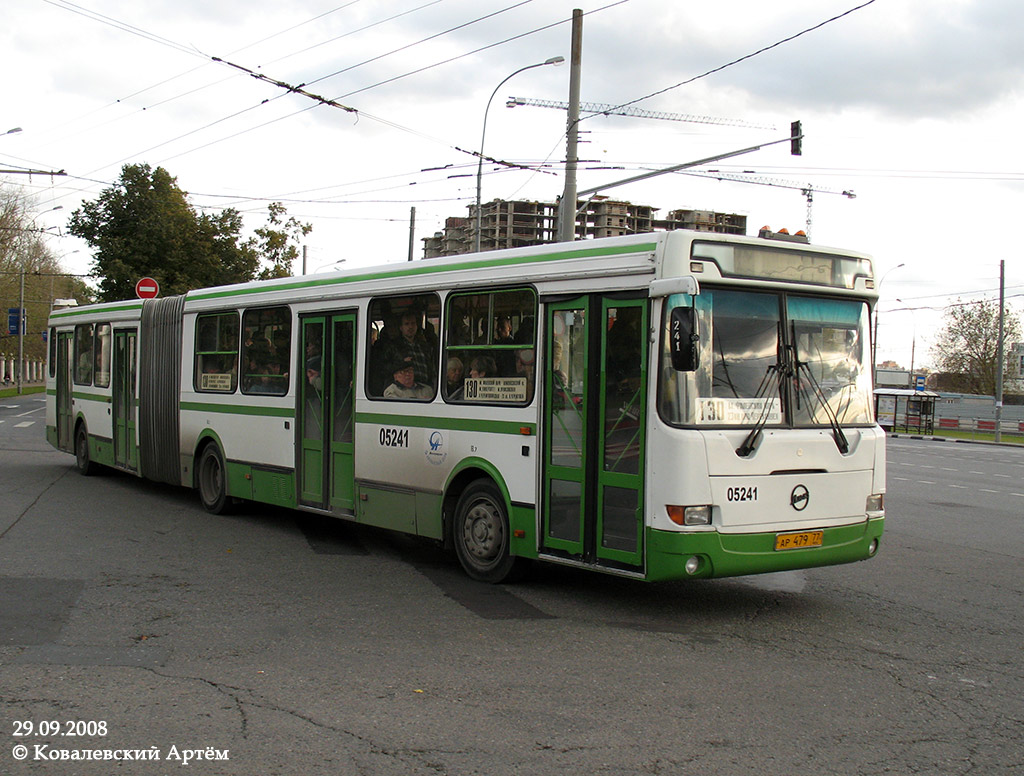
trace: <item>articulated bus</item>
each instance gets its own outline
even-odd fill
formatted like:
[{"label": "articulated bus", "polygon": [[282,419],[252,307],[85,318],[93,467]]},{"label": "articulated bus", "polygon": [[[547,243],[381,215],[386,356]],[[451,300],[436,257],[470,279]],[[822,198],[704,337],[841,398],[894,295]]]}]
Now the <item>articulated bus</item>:
[{"label": "articulated bus", "polygon": [[74,454],[83,475],[104,466],[197,490],[204,509],[217,514],[249,499],[433,539],[454,550],[465,571],[476,580],[500,583],[528,562],[542,560],[652,581],[754,574],[858,561],[876,555],[884,525],[885,439],[873,417],[869,319],[876,297],[870,258],[764,232],[755,238],[680,230],[498,251],[196,290],[174,297],[65,308],[50,314],[46,433],[54,447]]}]

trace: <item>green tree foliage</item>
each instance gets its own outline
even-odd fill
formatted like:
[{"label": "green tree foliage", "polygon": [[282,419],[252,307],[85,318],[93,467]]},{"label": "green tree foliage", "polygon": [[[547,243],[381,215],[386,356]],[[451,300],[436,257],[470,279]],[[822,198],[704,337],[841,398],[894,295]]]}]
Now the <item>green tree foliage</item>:
[{"label": "green tree foliage", "polygon": [[[22,278],[24,272],[24,305],[27,316],[27,330],[23,342],[25,357],[32,360],[45,359],[45,345],[43,338],[52,301],[56,298],[74,298],[81,304],[93,302],[91,290],[78,278],[69,276],[46,242],[50,234],[36,225],[33,219],[33,211],[38,212],[30,198],[26,197],[20,188],[13,185],[0,185],[0,306],[5,314],[8,309],[19,307],[22,299]],[[6,315],[0,334],[0,356],[16,356],[18,349],[18,336],[7,334]]]},{"label": "green tree foliage", "polygon": [[269,213],[267,225],[255,230],[256,237],[248,239],[246,246],[257,253],[269,266],[265,266],[259,273],[260,280],[292,276],[292,263],[299,257],[298,244],[312,229],[312,225],[300,223],[293,217],[287,217],[286,208],[280,203],[271,203],[268,208]]},{"label": "green tree foliage", "polygon": [[[999,302],[983,300],[975,303],[953,305],[946,310],[942,327],[931,350],[938,370],[948,374],[945,383],[952,391],[992,396],[996,393],[998,353],[999,313]],[[1004,313],[1004,343],[1021,341],[1021,322],[1011,309],[1005,308]],[[1004,382],[1017,376],[1014,362],[1004,352]]]},{"label": "green tree foliage", "polygon": [[132,298],[136,281],[145,276],[155,277],[161,287],[161,295],[166,296],[183,293],[191,289],[249,280],[255,276],[259,266],[258,256],[248,247],[238,242],[243,220],[237,211],[228,208],[216,216],[196,213],[176,180],[164,168],[142,164],[123,166],[118,184],[104,190],[96,200],[87,202],[74,212],[69,222],[69,232],[87,242],[94,250],[93,276],[99,281],[99,300],[104,301]]}]

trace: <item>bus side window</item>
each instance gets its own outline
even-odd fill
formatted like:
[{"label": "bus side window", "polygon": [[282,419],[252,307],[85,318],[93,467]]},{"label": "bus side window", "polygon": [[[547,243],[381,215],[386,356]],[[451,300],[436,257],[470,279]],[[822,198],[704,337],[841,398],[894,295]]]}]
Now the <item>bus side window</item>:
[{"label": "bus side window", "polygon": [[194,389],[200,392],[232,393],[236,390],[238,379],[239,317],[237,311],[199,315],[196,321],[194,375]]},{"label": "bus side window", "polygon": [[111,324],[97,324],[95,330],[95,362],[94,383],[96,387],[110,387],[111,342]]},{"label": "bus side window", "polygon": [[366,370],[366,391],[369,398],[400,399],[422,401],[432,400],[436,394],[438,381],[438,364],[437,329],[440,319],[440,306],[436,294],[422,294],[414,296],[372,299],[369,308],[369,331],[378,330],[377,337],[369,349]]},{"label": "bus side window", "polygon": [[93,324],[80,324],[75,327],[74,344],[74,384],[79,385],[91,385],[93,377]]},{"label": "bus side window", "polygon": [[242,318],[242,328],[245,335],[242,352],[242,393],[247,394],[284,396],[288,391],[290,370],[291,315],[289,307],[251,308],[244,312]]},{"label": "bus side window", "polygon": [[519,288],[488,292],[466,292],[449,295],[447,303],[446,334],[444,361],[449,367],[443,388],[445,398],[448,402],[511,405],[527,405],[533,400],[535,377],[535,325],[537,302],[533,289]]}]

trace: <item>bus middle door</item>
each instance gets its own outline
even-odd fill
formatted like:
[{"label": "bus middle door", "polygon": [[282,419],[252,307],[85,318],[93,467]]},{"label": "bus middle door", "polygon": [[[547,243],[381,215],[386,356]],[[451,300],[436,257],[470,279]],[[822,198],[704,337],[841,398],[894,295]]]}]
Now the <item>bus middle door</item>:
[{"label": "bus middle door", "polygon": [[113,388],[113,430],[115,464],[134,471],[137,467],[136,422],[136,404],[135,389],[137,353],[136,349],[137,335],[136,330],[120,330],[114,329]]},{"label": "bus middle door", "polygon": [[305,505],[346,514],[354,514],[354,407],[353,386],[356,319],[353,313],[301,317],[301,381],[298,393],[300,426],[296,465],[299,487],[299,502]]}]

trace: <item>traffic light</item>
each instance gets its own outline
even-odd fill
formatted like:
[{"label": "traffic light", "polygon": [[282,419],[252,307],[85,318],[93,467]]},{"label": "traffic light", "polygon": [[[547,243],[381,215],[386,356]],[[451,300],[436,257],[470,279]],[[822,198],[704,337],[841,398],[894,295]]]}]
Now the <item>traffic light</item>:
[{"label": "traffic light", "polygon": [[795,121],[791,123],[791,155],[798,156],[802,155],[802,132],[801,121]]}]

